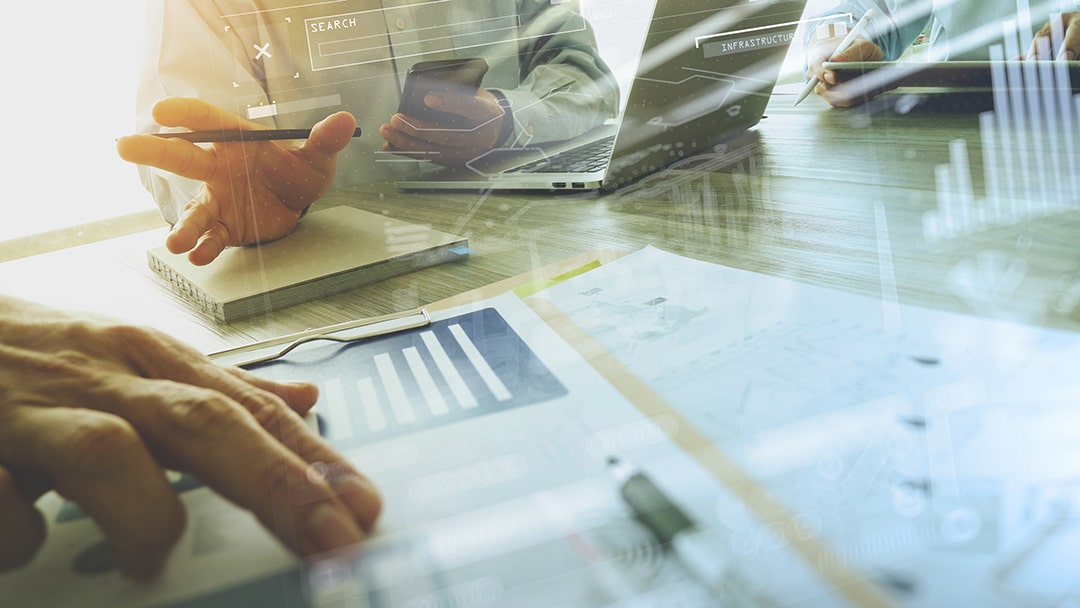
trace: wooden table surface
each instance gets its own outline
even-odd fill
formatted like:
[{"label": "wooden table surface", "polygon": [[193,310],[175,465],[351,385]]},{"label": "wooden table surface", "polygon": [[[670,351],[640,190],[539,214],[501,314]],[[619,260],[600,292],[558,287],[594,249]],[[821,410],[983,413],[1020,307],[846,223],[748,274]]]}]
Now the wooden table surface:
[{"label": "wooden table surface", "polygon": [[[544,194],[400,192],[389,182],[328,194],[318,206],[350,205],[470,237],[473,254],[467,262],[440,266],[229,325],[218,325],[194,313],[161,287],[145,267],[144,249],[161,242],[163,231],[152,231],[0,264],[1,290],[48,303],[104,312],[162,326],[208,351],[309,328],[417,307],[598,248],[626,252],[650,245],[711,262],[906,303],[1068,329],[1080,329],[1080,253],[1076,244],[1080,223],[1075,201],[1065,201],[1065,209],[932,240],[924,232],[924,215],[937,207],[935,168],[949,162],[950,141],[967,140],[973,175],[982,174],[978,117],[970,113],[916,113],[905,115],[868,109],[832,110],[815,97],[793,109],[790,96],[776,95],[759,127],[724,150],[700,156],[614,193]],[[981,178],[975,177],[975,194],[981,195]]]},{"label": "wooden table surface", "polygon": [[[401,193],[387,184],[329,195],[323,204],[347,204],[469,236],[475,253],[467,263],[426,270],[330,299],[346,315],[369,315],[427,303],[593,249],[633,250],[651,244],[680,254],[748,270],[929,307],[1018,320],[1055,327],[1080,329],[1080,319],[1067,293],[1080,281],[1079,213],[1073,209],[939,239],[924,235],[924,214],[938,207],[934,168],[949,161],[949,143],[956,138],[969,141],[972,173],[981,174],[978,118],[973,114],[898,115],[867,110],[831,111],[815,98],[794,109],[786,97],[776,97],[760,126],[724,153],[708,154],[618,192],[582,195]],[[996,285],[1012,267],[1025,269],[1020,284]],[[965,278],[976,271],[978,285]],[[728,157],[744,157],[726,164]]]}]

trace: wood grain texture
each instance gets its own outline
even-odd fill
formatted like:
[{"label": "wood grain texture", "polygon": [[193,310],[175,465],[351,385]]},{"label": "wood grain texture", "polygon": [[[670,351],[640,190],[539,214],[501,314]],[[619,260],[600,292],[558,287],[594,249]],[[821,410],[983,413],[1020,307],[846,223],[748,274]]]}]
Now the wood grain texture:
[{"label": "wood grain texture", "polygon": [[[333,308],[353,314],[375,314],[440,300],[593,249],[631,251],[650,244],[684,255],[744,269],[887,299],[895,293],[900,302],[1064,328],[1080,329],[1076,311],[1054,309],[1062,290],[1080,271],[1080,256],[1073,241],[1080,232],[1080,215],[1076,209],[936,241],[924,237],[923,214],[936,208],[935,167],[949,162],[949,143],[957,138],[967,140],[973,175],[983,172],[976,114],[898,114],[859,109],[844,111],[827,109],[815,98],[795,110],[773,102],[767,117],[744,142],[753,152],[734,164],[717,167],[716,155],[697,158],[615,193],[570,195],[475,193],[403,193],[388,184],[373,184],[362,190],[332,193],[323,204],[347,204],[470,237],[474,254],[468,263],[424,271],[333,299]],[[980,260],[1017,261],[1026,267],[1024,279],[1012,292],[991,302],[979,302],[950,284],[957,269],[980,264]],[[982,196],[982,181],[975,179],[976,196]]]},{"label": "wood grain texture", "polygon": [[[973,175],[981,175],[980,133],[976,114],[927,113],[904,115],[870,109],[832,110],[815,97],[792,109],[788,97],[776,97],[760,125],[726,152],[745,145],[741,160],[725,165],[718,153],[681,161],[676,166],[617,192],[576,194],[432,193],[399,192],[391,183],[372,183],[360,189],[331,192],[317,206],[348,205],[468,237],[473,252],[468,261],[432,268],[232,324],[210,332],[231,336],[220,348],[234,346],[243,337],[258,339],[426,305],[593,250],[631,251],[650,244],[673,252],[729,266],[886,299],[896,297],[900,302],[1069,329],[1080,329],[1080,314],[1067,296],[1080,285],[1080,217],[1074,200],[1071,210],[936,241],[924,238],[922,216],[937,206],[934,167],[949,162],[949,142],[967,140]],[[0,265],[11,269],[5,292],[32,295],[44,289],[39,286],[20,287],[17,277],[41,276],[33,267],[48,268],[49,276],[65,272],[126,285],[130,293],[144,290],[149,272],[140,267],[146,241],[132,236]],[[957,289],[955,277],[959,271],[977,272],[980,265],[1022,265],[1023,280],[1007,293],[983,302]],[[169,295],[155,292],[168,316],[184,308]],[[123,313],[122,303],[111,300],[101,309]],[[196,312],[183,311],[187,322],[206,323]],[[97,308],[92,292],[81,305]],[[974,179],[975,195],[982,196],[982,182]]]}]

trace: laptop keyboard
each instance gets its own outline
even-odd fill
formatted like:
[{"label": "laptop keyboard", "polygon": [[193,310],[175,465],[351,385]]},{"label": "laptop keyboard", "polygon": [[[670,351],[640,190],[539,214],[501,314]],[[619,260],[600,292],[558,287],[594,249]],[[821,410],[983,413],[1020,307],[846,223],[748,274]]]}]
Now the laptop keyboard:
[{"label": "laptop keyboard", "polygon": [[588,173],[601,170],[607,165],[616,137],[613,135],[579,147],[568,150],[550,157],[532,162],[512,170],[512,172],[541,173]]}]

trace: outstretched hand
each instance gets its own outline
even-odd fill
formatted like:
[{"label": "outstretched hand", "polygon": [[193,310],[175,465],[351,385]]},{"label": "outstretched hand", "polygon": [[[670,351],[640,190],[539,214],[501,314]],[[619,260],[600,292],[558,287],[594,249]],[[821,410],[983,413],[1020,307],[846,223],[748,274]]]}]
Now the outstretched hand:
[{"label": "outstretched hand", "polygon": [[362,540],[380,511],[380,500],[371,483],[307,426],[299,415],[311,409],[318,395],[314,384],[272,382],[236,368],[220,367],[183,343],[154,330],[63,312],[0,296],[0,572],[27,563],[44,541],[45,525],[33,503],[45,492],[52,489],[76,503],[95,520],[109,542],[116,564],[128,574],[145,578],[158,573],[185,526],[184,507],[166,479],[164,468],[190,473],[234,503],[253,512],[264,526],[300,555],[311,555],[342,548]]},{"label": "outstretched hand", "polygon": [[[263,243],[285,236],[294,229],[305,209],[323,195],[333,183],[338,153],[347,145],[355,128],[355,119],[347,112],[338,112],[315,125],[309,139],[298,147],[271,141],[217,143],[204,147],[181,140],[160,138],[146,133],[119,138],[116,148],[123,159],[133,163],[150,166],[204,183],[198,196],[186,205],[165,243],[172,253],[188,253],[189,260],[198,266],[210,263],[227,247]],[[255,130],[264,128],[197,99],[187,98],[168,98],[157,103],[152,110],[154,120],[164,127],[180,127],[195,131],[238,130]]]},{"label": "outstretched hand", "polygon": [[460,166],[497,146],[507,113],[496,96],[486,89],[481,88],[474,96],[450,92],[431,92],[426,95],[424,101],[428,108],[462,117],[463,121],[453,126],[443,125],[400,113],[394,115],[388,124],[381,125],[380,134],[387,142],[381,150],[388,152],[397,152],[415,158],[449,166]]}]

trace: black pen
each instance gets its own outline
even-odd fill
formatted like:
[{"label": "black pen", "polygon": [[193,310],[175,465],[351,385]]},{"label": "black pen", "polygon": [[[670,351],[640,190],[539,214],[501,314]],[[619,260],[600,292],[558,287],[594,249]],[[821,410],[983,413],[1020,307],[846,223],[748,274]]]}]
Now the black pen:
[{"label": "black pen", "polygon": [[[221,130],[153,133],[158,137],[168,139],[178,139],[194,143],[209,143],[255,141],[288,140],[308,139],[311,133],[311,129],[260,129],[258,130]],[[358,126],[351,137],[359,137],[362,131]]]},{"label": "black pen", "polygon": [[636,517],[656,538],[661,544],[670,548],[693,574],[709,587],[717,584],[723,577],[726,566],[718,557],[717,547],[711,547],[695,523],[677,504],[661,491],[651,479],[633,465],[611,456],[608,460],[610,474],[617,483],[619,492]]},{"label": "black pen", "polygon": [[655,537],[662,545],[670,549],[694,577],[700,581],[707,590],[735,606],[777,606],[776,602],[746,582],[731,559],[725,559],[727,553],[717,538],[702,531],[690,517],[647,476],[633,465],[614,457],[608,457],[609,472],[617,483],[619,492],[636,517]]}]

